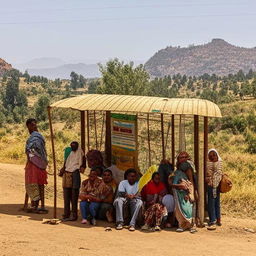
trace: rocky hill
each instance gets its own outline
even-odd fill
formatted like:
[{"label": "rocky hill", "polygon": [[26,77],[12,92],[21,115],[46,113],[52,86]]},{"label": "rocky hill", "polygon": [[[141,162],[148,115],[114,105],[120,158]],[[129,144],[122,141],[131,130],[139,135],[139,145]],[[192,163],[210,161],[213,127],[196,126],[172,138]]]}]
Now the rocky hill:
[{"label": "rocky hill", "polygon": [[4,72],[5,72],[12,69],[12,65],[7,63],[7,62],[0,58],[0,76],[2,76]]},{"label": "rocky hill", "polygon": [[240,70],[247,72],[251,69],[255,71],[256,69],[256,48],[245,48],[232,45],[222,39],[213,39],[211,42],[203,45],[184,47],[185,48],[177,47],[168,47],[159,51],[145,63],[146,70],[154,77],[162,77],[167,75],[184,74],[191,76],[197,76],[205,74],[203,73],[222,75],[234,74]]}]

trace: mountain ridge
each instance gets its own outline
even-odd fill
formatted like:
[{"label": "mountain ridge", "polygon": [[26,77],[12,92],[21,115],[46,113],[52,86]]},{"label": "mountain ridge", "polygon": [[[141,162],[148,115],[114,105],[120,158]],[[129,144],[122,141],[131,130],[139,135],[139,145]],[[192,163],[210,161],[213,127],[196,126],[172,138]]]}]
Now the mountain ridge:
[{"label": "mountain ridge", "polygon": [[185,47],[174,47],[170,46],[160,50],[153,55],[145,64],[145,69],[149,72],[152,77],[163,77],[169,75],[174,75],[179,73],[183,75],[196,76],[204,75],[204,73],[220,75],[220,76],[237,73],[240,69],[247,73],[251,69],[256,71],[256,48],[251,48],[239,47],[231,44],[222,39],[216,38],[207,44]]},{"label": "mountain ridge", "polygon": [[0,58],[0,76],[2,76],[5,72],[10,70],[12,69],[12,65],[8,63],[4,60]]}]

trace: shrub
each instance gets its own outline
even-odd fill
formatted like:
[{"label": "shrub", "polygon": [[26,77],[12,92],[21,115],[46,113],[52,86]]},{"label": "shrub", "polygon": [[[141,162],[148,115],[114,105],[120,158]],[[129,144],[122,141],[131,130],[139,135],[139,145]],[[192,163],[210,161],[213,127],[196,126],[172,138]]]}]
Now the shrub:
[{"label": "shrub", "polygon": [[256,154],[256,135],[248,129],[245,137],[245,141],[247,142],[247,152],[251,153],[252,154]]}]

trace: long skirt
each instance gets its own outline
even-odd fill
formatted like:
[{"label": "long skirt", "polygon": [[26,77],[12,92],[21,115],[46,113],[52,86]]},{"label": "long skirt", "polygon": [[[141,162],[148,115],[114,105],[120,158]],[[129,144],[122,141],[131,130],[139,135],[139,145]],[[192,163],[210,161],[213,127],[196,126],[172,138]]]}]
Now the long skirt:
[{"label": "long skirt", "polygon": [[39,168],[35,165],[29,161],[28,161],[25,168],[25,184],[26,192],[31,199],[32,201],[36,201],[40,200],[40,187],[38,186],[42,185],[47,184],[47,174],[46,170],[43,170]]},{"label": "long skirt", "polygon": [[144,214],[145,222],[148,226],[160,226],[162,221],[162,219],[166,214],[167,216],[167,211],[165,206],[158,203],[155,203],[148,208]]},{"label": "long skirt", "polygon": [[185,197],[186,193],[183,191],[174,189],[173,192],[174,192],[175,206],[175,211],[174,211],[176,219],[178,220],[179,226],[179,227],[184,229],[188,229],[192,227],[192,217],[193,205],[190,201],[185,199]]}]

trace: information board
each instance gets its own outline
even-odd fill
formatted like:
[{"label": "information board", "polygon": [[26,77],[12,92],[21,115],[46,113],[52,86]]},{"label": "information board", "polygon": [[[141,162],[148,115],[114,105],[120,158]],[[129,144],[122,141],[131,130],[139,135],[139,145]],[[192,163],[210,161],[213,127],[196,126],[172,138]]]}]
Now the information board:
[{"label": "information board", "polygon": [[137,116],[135,115],[116,114],[112,113],[111,116],[111,134],[112,156],[112,160],[120,170],[126,170],[130,168],[138,169],[138,161],[137,138]]}]

